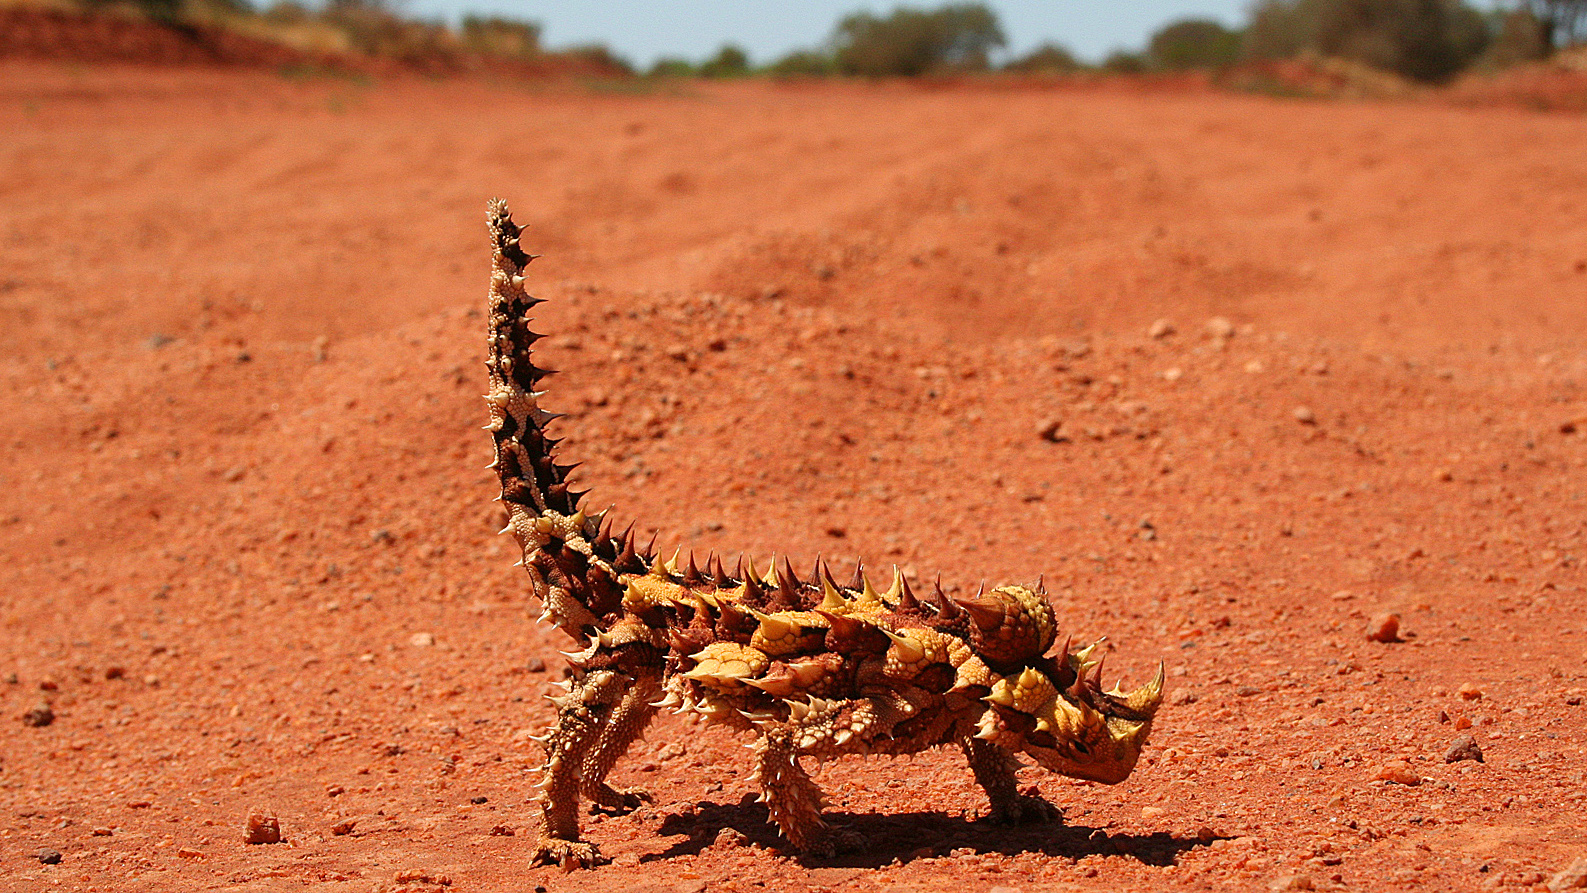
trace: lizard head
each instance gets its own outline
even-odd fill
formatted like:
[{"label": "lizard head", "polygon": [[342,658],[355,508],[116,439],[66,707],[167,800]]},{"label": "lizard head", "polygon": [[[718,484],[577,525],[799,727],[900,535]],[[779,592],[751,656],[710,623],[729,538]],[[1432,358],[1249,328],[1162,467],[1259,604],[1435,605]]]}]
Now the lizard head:
[{"label": "lizard head", "polygon": [[[1164,677],[1162,666],[1154,680],[1128,694],[1117,689],[1106,693],[1081,670],[1067,688],[1061,690],[1047,674],[1032,667],[997,681],[985,699],[989,707],[980,720],[976,736],[1027,754],[1047,770],[1068,776],[1109,784],[1121,783],[1135,767],[1161,702]],[[1068,656],[1071,664],[1085,668],[1089,649]]]}]

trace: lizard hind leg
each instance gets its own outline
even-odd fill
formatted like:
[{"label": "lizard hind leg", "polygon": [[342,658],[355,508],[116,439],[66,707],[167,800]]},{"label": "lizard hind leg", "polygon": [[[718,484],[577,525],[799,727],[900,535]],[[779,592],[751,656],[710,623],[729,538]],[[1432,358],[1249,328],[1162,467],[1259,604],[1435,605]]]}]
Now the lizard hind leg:
[{"label": "lizard hind leg", "polygon": [[1055,806],[1038,796],[1020,794],[1017,785],[1016,771],[1020,765],[1017,759],[1005,748],[995,743],[973,737],[965,737],[960,743],[977,782],[986,792],[991,803],[990,818],[994,821],[1009,823],[1043,822],[1061,819],[1061,814]]},{"label": "lizard hind leg", "polygon": [[618,812],[627,812],[653,799],[643,791],[616,790],[605,783],[605,777],[633,743],[642,733],[659,710],[653,704],[661,692],[661,668],[656,666],[653,672],[639,672],[622,693],[617,704],[605,721],[593,746],[585,753],[582,764],[580,794],[591,801],[593,807]]},{"label": "lizard hind leg", "polygon": [[539,801],[542,813],[542,827],[531,858],[531,865],[559,865],[565,869],[593,867],[605,861],[594,846],[580,838],[579,809],[582,769],[606,728],[612,714],[633,684],[632,678],[611,670],[591,672],[583,680],[574,682],[567,695],[553,699],[559,705],[557,722],[546,744],[547,758],[541,773]]}]

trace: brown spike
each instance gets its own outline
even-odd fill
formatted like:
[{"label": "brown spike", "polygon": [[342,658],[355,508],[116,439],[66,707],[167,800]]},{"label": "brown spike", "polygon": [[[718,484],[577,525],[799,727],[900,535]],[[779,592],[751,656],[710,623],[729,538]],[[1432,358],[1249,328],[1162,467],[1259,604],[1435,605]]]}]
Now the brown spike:
[{"label": "brown spike", "polygon": [[659,530],[652,535],[649,542],[642,552],[642,554],[647,563],[655,560],[655,545],[656,541],[659,536]]},{"label": "brown spike", "polygon": [[777,570],[777,575],[780,585],[790,585],[796,588],[802,584],[792,568],[791,561],[786,554],[782,558],[782,567]]},{"label": "brown spike", "polygon": [[984,631],[990,631],[998,628],[1005,622],[1007,617],[1003,603],[995,599],[978,597],[970,600],[963,600],[953,599],[954,603],[968,612],[977,627]]},{"label": "brown spike", "polygon": [[707,560],[706,572],[711,578],[713,585],[720,589],[729,587],[730,581],[721,561],[713,550]]},{"label": "brown spike", "polygon": [[957,619],[962,613],[961,609],[954,601],[949,599],[941,588],[940,574],[935,581],[932,602],[936,608],[939,619],[949,621]]},{"label": "brown spike", "polygon": [[1102,693],[1102,672],[1107,656],[1105,651],[1097,661],[1090,677],[1086,681],[1087,686],[1094,692]]},{"label": "brown spike", "polygon": [[862,561],[857,562],[853,577],[846,588],[851,591],[861,591],[865,588],[864,566]]},{"label": "brown spike", "polygon": [[819,553],[816,557],[811,573],[808,578],[812,584],[819,588],[823,578],[829,576],[826,565]]},{"label": "brown spike", "polygon": [[702,584],[704,581],[696,564],[694,555],[691,549],[688,558],[688,563],[682,575],[682,584],[689,587],[696,587]]},{"label": "brown spike", "polygon": [[907,580],[900,575],[901,591],[898,606],[899,612],[914,612],[919,610],[920,606],[911,589]]},{"label": "brown spike", "polygon": [[778,572],[778,582],[777,597],[784,607],[796,609],[803,607],[799,594],[799,585],[797,579],[793,574],[791,567],[787,567],[782,571]]},{"label": "brown spike", "polygon": [[[830,571],[830,566],[824,566],[822,578],[815,581],[819,584],[823,578],[827,585],[836,590],[840,589],[833,577]],[[864,587],[862,578],[860,586],[851,586],[847,588],[852,591],[856,591]]]},{"label": "brown spike", "polygon": [[745,606],[759,608],[767,602],[766,594],[760,582],[751,575],[742,575],[744,590],[742,601]]},{"label": "brown spike", "polygon": [[1044,574],[1038,577],[1035,591],[1037,594],[1045,597],[1047,594],[1044,583]]}]

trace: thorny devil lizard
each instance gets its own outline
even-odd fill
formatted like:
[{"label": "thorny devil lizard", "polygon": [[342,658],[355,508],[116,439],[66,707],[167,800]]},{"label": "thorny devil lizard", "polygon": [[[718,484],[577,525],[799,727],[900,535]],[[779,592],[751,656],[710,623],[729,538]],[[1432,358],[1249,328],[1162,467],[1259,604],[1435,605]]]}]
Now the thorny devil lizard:
[{"label": "thorny devil lizard", "polygon": [[545,619],[579,642],[566,693],[552,698],[558,710],[555,728],[541,740],[547,754],[538,795],[544,821],[533,854],[534,863],[590,868],[602,861],[594,846],[580,839],[579,799],[616,812],[637,808],[644,795],[612,789],[603,779],[662,707],[692,712],[754,735],[755,776],[771,818],[796,849],[823,855],[850,843],[821,818],[821,793],[800,764],[802,756],[825,762],[847,754],[910,754],[941,745],[959,745],[1000,820],[1048,819],[1054,807],[1016,789],[1017,752],[1062,775],[1111,784],[1123,781],[1134,768],[1162,699],[1163,671],[1136,691],[1102,691],[1096,646],[1047,654],[1058,633],[1055,614],[1042,591],[1009,584],[961,601],[941,593],[919,600],[896,569],[891,587],[879,593],[858,568],[849,585],[837,585],[825,565],[799,580],[786,559],[763,574],[744,559],[730,574],[714,555],[704,565],[657,560],[652,547],[637,547],[631,529],[616,533],[605,513],[584,513],[568,479],[573,466],[557,464],[547,425],[558,416],[540,408],[536,386],[549,373],[533,364],[529,311],[541,301],[527,294],[523,274],[529,261],[505,202],[490,204],[489,226],[495,250],[489,297],[489,413],[504,506]]}]

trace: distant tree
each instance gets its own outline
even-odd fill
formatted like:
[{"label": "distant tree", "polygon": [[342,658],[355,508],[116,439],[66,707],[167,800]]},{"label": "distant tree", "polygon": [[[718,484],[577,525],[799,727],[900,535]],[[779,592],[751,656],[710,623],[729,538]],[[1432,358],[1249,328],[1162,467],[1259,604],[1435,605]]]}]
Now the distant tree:
[{"label": "distant tree", "polygon": [[1536,18],[1540,32],[1540,37],[1547,51],[1551,51],[1555,48],[1570,45],[1587,38],[1587,0],[1521,0],[1522,7]]},{"label": "distant tree", "polygon": [[646,76],[654,78],[683,78],[692,77],[697,74],[696,66],[690,60],[672,57],[664,57],[656,60],[648,71]]},{"label": "distant tree", "polygon": [[1068,49],[1053,43],[1048,43],[1037,47],[1025,55],[1012,60],[1005,66],[1005,70],[1020,73],[1068,73],[1081,70],[1085,67]]},{"label": "distant tree", "polygon": [[1243,36],[1241,32],[1229,29],[1217,21],[1206,19],[1185,19],[1170,24],[1155,33],[1148,44],[1147,59],[1156,68],[1174,70],[1227,67],[1238,61],[1242,52]]},{"label": "distant tree", "polygon": [[743,49],[735,45],[727,44],[722,47],[715,56],[700,65],[698,72],[703,78],[729,78],[746,76],[750,71],[749,57]]},{"label": "distant tree", "polygon": [[636,72],[633,64],[625,58],[615,53],[608,47],[603,44],[585,44],[567,48],[559,52],[569,57],[583,60],[593,67],[618,74],[632,75]]},{"label": "distant tree", "polygon": [[465,46],[474,51],[491,55],[510,57],[529,57],[540,53],[541,24],[496,16],[484,17],[466,14],[461,21],[461,36]]},{"label": "distant tree", "polygon": [[1253,10],[1247,31],[1246,54],[1255,58],[1284,58],[1305,50],[1350,59],[1420,80],[1434,82],[1446,80],[1478,57],[1492,36],[1482,15],[1461,0],[1260,0]]},{"label": "distant tree", "polygon": [[1494,36],[1481,61],[1492,67],[1503,67],[1542,59],[1549,55],[1551,47],[1543,25],[1532,12],[1526,9],[1516,9],[1505,12],[1495,12]]},{"label": "distant tree", "polygon": [[833,36],[834,60],[840,73],[867,76],[917,76],[932,72],[986,70],[990,52],[1006,43],[994,11],[980,3],[960,3],[929,10],[900,6],[884,19],[863,11],[841,19]]},{"label": "distant tree", "polygon": [[813,50],[799,50],[790,53],[770,65],[767,71],[775,76],[786,77],[813,77],[828,76],[836,73],[837,69],[836,63],[831,54]]},{"label": "distant tree", "polygon": [[1113,51],[1105,58],[1100,67],[1104,71],[1115,74],[1139,74],[1147,71],[1149,67],[1146,59],[1142,54],[1120,49]]}]

